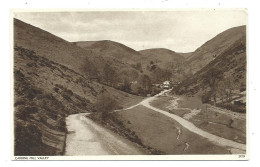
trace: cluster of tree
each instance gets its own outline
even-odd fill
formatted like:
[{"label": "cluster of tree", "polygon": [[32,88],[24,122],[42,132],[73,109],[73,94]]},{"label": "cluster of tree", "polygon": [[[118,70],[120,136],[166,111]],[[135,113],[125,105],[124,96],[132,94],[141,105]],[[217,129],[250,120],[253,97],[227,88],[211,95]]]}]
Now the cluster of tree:
[{"label": "cluster of tree", "polygon": [[189,78],[192,74],[191,70],[190,68],[186,68],[185,64],[182,62],[168,62],[165,66],[164,68],[161,68],[155,64],[151,61],[150,64],[149,69],[152,73],[153,71],[153,78],[154,82],[159,83],[168,80],[172,80],[173,78],[176,80],[181,81],[181,80]]},{"label": "cluster of tree", "polygon": [[146,66],[146,70],[152,72],[154,72],[157,68],[158,67],[153,61],[149,61],[151,62]]},{"label": "cluster of tree", "polygon": [[167,69],[162,69],[158,67],[154,72],[153,75],[154,80],[156,83],[160,83],[164,81],[170,80],[173,76],[173,72],[172,74],[171,70]]},{"label": "cluster of tree", "polygon": [[[203,76],[203,79],[204,85],[208,86],[210,90],[207,93],[208,98],[209,98],[213,97],[214,105],[216,105],[216,100],[218,96],[222,101],[223,103],[225,102],[230,103],[232,99],[232,90],[234,89],[235,85],[233,81],[231,76],[228,76],[224,77],[223,72],[222,74],[221,70],[216,70],[216,69],[210,71]],[[207,99],[204,99],[205,102],[209,101],[209,99],[205,98]]]},{"label": "cluster of tree", "polygon": [[[206,87],[204,89],[204,93],[202,97],[202,102],[205,103],[212,103],[211,99],[213,99],[213,103],[215,106],[219,106],[227,109],[239,112],[245,112],[245,108],[243,108],[244,106],[239,107],[233,104],[232,103],[233,98],[232,97],[232,93],[234,89],[238,89],[238,88],[232,76],[224,76],[224,75],[221,71],[221,70],[213,70],[203,76],[203,81]],[[217,99],[219,99],[218,104],[217,103]]]},{"label": "cluster of tree", "polygon": [[149,93],[150,93],[152,87],[152,83],[150,78],[149,76],[145,74],[146,75],[142,75],[139,80],[140,84],[140,87],[138,89],[138,93],[144,95],[148,94]]},{"label": "cluster of tree", "polygon": [[117,89],[119,89],[125,92],[133,94],[136,94],[136,92],[133,92],[131,87],[132,83],[132,81],[136,80],[139,76],[138,72],[133,70],[131,71],[123,71],[119,73],[118,73],[116,69],[112,67],[108,64],[107,63],[104,67],[103,72],[102,83],[103,83],[109,86],[113,87]]},{"label": "cluster of tree", "polygon": [[[158,67],[151,60],[150,64],[153,69],[152,78],[146,74],[143,74],[139,76],[138,72],[134,70],[122,71],[119,74],[116,69],[108,63],[105,64],[101,73],[98,73],[95,67],[93,67],[90,65],[85,67],[85,69],[88,73],[88,75],[92,78],[96,78],[100,82],[104,84],[121,90],[128,93],[146,96],[147,94],[151,94],[158,93],[158,89],[157,91],[153,86],[153,83],[159,83],[168,80],[172,77],[172,74],[170,70],[162,69]],[[142,66],[141,63],[137,63],[135,66],[136,69],[141,70],[142,70]],[[133,82],[135,82],[134,84],[136,88],[134,89],[132,88]]]},{"label": "cluster of tree", "polygon": [[158,88],[151,83],[153,83],[151,79],[148,75],[141,75],[138,80],[137,93],[138,95],[147,96],[148,94],[153,95],[154,95],[160,92],[162,90]]}]

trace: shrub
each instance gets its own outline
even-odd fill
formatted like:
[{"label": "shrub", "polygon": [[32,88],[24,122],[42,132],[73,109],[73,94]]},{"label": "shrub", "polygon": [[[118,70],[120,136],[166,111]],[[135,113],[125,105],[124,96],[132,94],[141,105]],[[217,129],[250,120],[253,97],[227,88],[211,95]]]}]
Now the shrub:
[{"label": "shrub", "polygon": [[218,106],[216,107],[224,108],[230,110],[234,112],[242,113],[246,113],[246,105],[237,105],[229,103],[221,103],[216,105]]},{"label": "shrub", "polygon": [[104,120],[109,117],[109,112],[113,111],[114,110],[119,107],[116,100],[115,100],[107,94],[103,94],[99,96],[97,101],[94,105],[94,111],[99,113],[100,118],[103,120]]},{"label": "shrub", "polygon": [[203,104],[204,103],[209,103],[210,102],[210,98],[212,93],[209,91],[210,92],[205,92],[207,93],[203,94],[201,98]]}]

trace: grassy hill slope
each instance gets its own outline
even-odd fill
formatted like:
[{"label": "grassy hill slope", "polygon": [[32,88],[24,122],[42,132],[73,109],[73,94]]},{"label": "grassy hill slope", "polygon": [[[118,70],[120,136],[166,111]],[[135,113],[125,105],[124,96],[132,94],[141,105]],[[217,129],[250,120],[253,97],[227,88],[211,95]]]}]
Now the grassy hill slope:
[{"label": "grassy hill slope", "polygon": [[209,63],[215,59],[217,57],[222,54],[232,46],[238,40],[242,37],[245,36],[246,30],[246,26],[238,26],[240,27],[235,27],[227,30],[219,34],[207,42],[193,52],[193,54],[187,58],[187,64],[192,72],[195,73],[204,67]]},{"label": "grassy hill slope", "polygon": [[[181,55],[171,50],[163,48],[153,48],[155,49],[151,49],[143,50],[139,51],[142,56],[139,60],[146,70],[150,71],[153,78],[155,78],[156,82],[158,83],[162,82],[166,80],[176,81],[180,81],[184,79],[187,75],[190,72],[188,71],[185,72],[186,67],[185,66],[185,58]],[[165,77],[160,77],[163,76]]]},{"label": "grassy hill slope", "polygon": [[[124,79],[131,81],[135,80],[140,75],[140,71],[133,66],[134,63],[135,65],[135,57],[140,57],[139,53],[132,49],[122,44],[113,41],[105,40],[103,41],[88,41],[74,42],[73,44],[77,45],[83,49],[88,53],[90,53],[90,60],[94,63],[98,70],[102,73],[104,68],[108,63],[116,72],[117,70],[118,81],[116,82],[121,83],[122,83]],[[127,78],[125,77],[128,76]]]},{"label": "grassy hill slope", "polygon": [[140,55],[138,52],[133,49],[126,46],[120,43],[108,40],[103,40],[105,41],[95,41],[97,42],[92,41],[88,41],[76,42],[76,45],[83,48],[87,50],[91,49],[97,55],[101,55],[104,57],[116,58],[117,59],[126,62],[130,63],[133,59],[133,57],[139,57]]},{"label": "grassy hill slope", "polygon": [[62,39],[46,31],[23,22],[17,19],[14,19],[14,40],[15,46],[21,46],[26,49],[31,50],[40,55],[52,61],[54,61],[66,66],[69,68],[74,70],[80,73],[86,75],[90,74],[84,70],[87,68],[95,68],[94,64],[89,61],[88,57],[90,53],[77,46]]}]

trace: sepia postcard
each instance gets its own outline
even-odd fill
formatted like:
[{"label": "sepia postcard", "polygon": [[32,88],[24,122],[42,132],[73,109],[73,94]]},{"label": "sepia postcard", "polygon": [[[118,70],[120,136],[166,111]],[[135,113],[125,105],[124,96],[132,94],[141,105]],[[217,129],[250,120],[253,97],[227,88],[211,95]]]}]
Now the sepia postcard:
[{"label": "sepia postcard", "polygon": [[157,9],[119,10],[113,9],[91,10],[51,10],[47,9],[43,10],[13,9],[11,13],[10,23],[12,30],[11,39],[13,88],[12,119],[13,141],[12,160],[245,160],[249,160],[247,88],[247,9]]}]

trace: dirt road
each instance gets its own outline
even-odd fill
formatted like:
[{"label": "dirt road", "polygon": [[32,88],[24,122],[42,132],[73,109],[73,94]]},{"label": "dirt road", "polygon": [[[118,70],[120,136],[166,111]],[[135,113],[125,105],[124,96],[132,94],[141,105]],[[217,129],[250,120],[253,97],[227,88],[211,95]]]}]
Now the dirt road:
[{"label": "dirt road", "polygon": [[[68,132],[66,143],[65,155],[132,155],[136,155],[145,154],[145,152],[131,142],[125,139],[109,130],[102,127],[91,120],[85,117],[86,114],[76,114],[74,115],[70,115],[66,120]],[[197,127],[192,123],[176,115],[160,109],[154,107],[149,104],[158,97],[166,93],[171,90],[166,90],[153,97],[150,97],[135,105],[125,109],[113,111],[116,112],[123,111],[142,105],[175,120],[188,130],[205,138],[217,145],[227,147],[232,153],[236,154],[240,154],[245,153],[246,145],[232,141],[212,134],[201,129]],[[187,146],[186,150],[190,146],[187,142],[186,146]]]},{"label": "dirt road", "polygon": [[66,121],[68,132],[66,143],[65,155],[69,156],[74,155],[131,155],[136,155],[145,154],[141,149],[136,146],[131,142],[114,133],[113,132],[102,127],[86,117],[84,116],[87,114],[77,114],[67,117]]},{"label": "dirt road", "polygon": [[167,116],[175,120],[188,130],[201,136],[208,139],[210,141],[217,145],[222,146],[228,147],[230,148],[232,153],[237,153],[237,152],[241,153],[245,153],[246,147],[246,145],[244,144],[238,143],[231,140],[226,139],[209,133],[197,127],[192,123],[176,115],[160,109],[154,107],[150,105],[150,101],[151,102],[157,98],[158,97],[171,90],[166,90],[153,97],[148,98],[142,101],[140,104],[155,111]]}]

